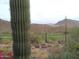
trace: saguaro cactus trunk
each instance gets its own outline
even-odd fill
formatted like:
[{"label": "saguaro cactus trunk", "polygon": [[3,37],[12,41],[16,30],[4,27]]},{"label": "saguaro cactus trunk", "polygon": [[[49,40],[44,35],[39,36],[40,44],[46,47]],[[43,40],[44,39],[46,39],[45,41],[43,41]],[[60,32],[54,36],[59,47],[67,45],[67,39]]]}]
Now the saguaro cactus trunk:
[{"label": "saguaro cactus trunk", "polygon": [[30,44],[29,40],[30,42],[29,37],[29,31],[30,23],[30,19],[29,6],[29,0],[10,0],[10,4],[11,18],[11,23],[13,38],[13,52],[14,56],[13,54],[13,59],[29,59],[30,53]]}]

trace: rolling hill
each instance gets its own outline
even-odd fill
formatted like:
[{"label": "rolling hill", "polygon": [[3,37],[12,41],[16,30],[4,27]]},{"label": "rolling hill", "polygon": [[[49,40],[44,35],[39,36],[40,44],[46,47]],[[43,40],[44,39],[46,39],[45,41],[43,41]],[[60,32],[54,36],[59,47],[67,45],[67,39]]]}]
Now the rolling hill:
[{"label": "rolling hill", "polygon": [[68,28],[79,27],[79,21],[70,19],[65,20],[65,19],[61,21],[60,20],[57,24],[56,22],[56,25],[64,26],[65,24],[66,22],[67,24],[67,26]]},{"label": "rolling hill", "polygon": [[[79,21],[68,19],[66,20],[68,21],[63,20],[58,22],[59,23],[53,24],[49,25],[51,24],[31,24],[31,30],[30,28],[31,32],[38,32],[36,33],[45,32],[51,32],[49,33],[54,32],[63,32],[64,30],[64,26],[66,21],[67,23],[67,27],[70,28],[79,27]],[[11,32],[11,25],[9,21],[7,21],[0,19],[0,32]]]}]

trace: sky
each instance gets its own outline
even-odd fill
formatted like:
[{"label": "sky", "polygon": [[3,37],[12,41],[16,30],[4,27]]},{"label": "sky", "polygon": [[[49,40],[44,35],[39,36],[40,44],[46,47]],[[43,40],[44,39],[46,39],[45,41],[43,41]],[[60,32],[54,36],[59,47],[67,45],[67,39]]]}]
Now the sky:
[{"label": "sky", "polygon": [[[43,24],[48,23],[46,24],[55,23],[59,21],[64,19],[66,15],[67,17],[67,18],[75,20],[79,20],[79,0],[30,0],[30,15],[31,17],[30,18],[32,23],[39,23]],[[6,20],[10,21],[10,13],[9,0],[0,0],[0,18]]]}]

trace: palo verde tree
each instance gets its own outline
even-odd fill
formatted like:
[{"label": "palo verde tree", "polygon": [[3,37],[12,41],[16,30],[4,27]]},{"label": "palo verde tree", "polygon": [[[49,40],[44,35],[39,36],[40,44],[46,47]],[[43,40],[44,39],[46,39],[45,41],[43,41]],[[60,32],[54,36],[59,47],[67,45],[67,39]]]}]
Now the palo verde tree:
[{"label": "palo verde tree", "polygon": [[30,21],[30,15],[29,10],[30,12],[29,7],[29,0],[10,0],[10,4],[11,18],[11,25],[12,29],[13,41],[13,52],[14,56],[13,54],[13,59],[29,59],[30,55],[30,44],[29,35]]}]

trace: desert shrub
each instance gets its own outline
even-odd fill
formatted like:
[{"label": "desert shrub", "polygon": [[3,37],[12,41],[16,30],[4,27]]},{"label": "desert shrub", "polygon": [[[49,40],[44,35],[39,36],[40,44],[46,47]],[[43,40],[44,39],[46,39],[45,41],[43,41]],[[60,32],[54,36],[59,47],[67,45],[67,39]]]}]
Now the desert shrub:
[{"label": "desert shrub", "polygon": [[[79,28],[75,28],[71,30],[70,30],[67,36],[67,42],[64,42],[64,44],[67,43],[67,46],[64,45],[64,47],[59,55],[58,59],[79,59]],[[50,55],[49,58],[50,59],[57,59],[54,55]],[[56,36],[56,38],[57,38],[57,37]]]},{"label": "desert shrub", "polygon": [[69,34],[70,34],[69,37],[69,43],[70,51],[73,52],[73,57],[75,57],[75,59],[78,59],[79,57],[79,52],[78,54],[79,50],[79,28],[75,28],[71,30]]},{"label": "desert shrub", "polygon": [[72,28],[74,29],[70,30],[68,35],[66,36],[68,37],[67,42],[67,46],[64,46],[68,48],[67,49],[61,52],[61,56],[60,59],[79,59],[79,52],[78,54],[79,50],[79,28]]},{"label": "desert shrub", "polygon": [[39,43],[37,44],[44,42],[43,34],[35,33],[33,32],[30,34],[31,38],[30,36],[31,40],[31,43]]}]

